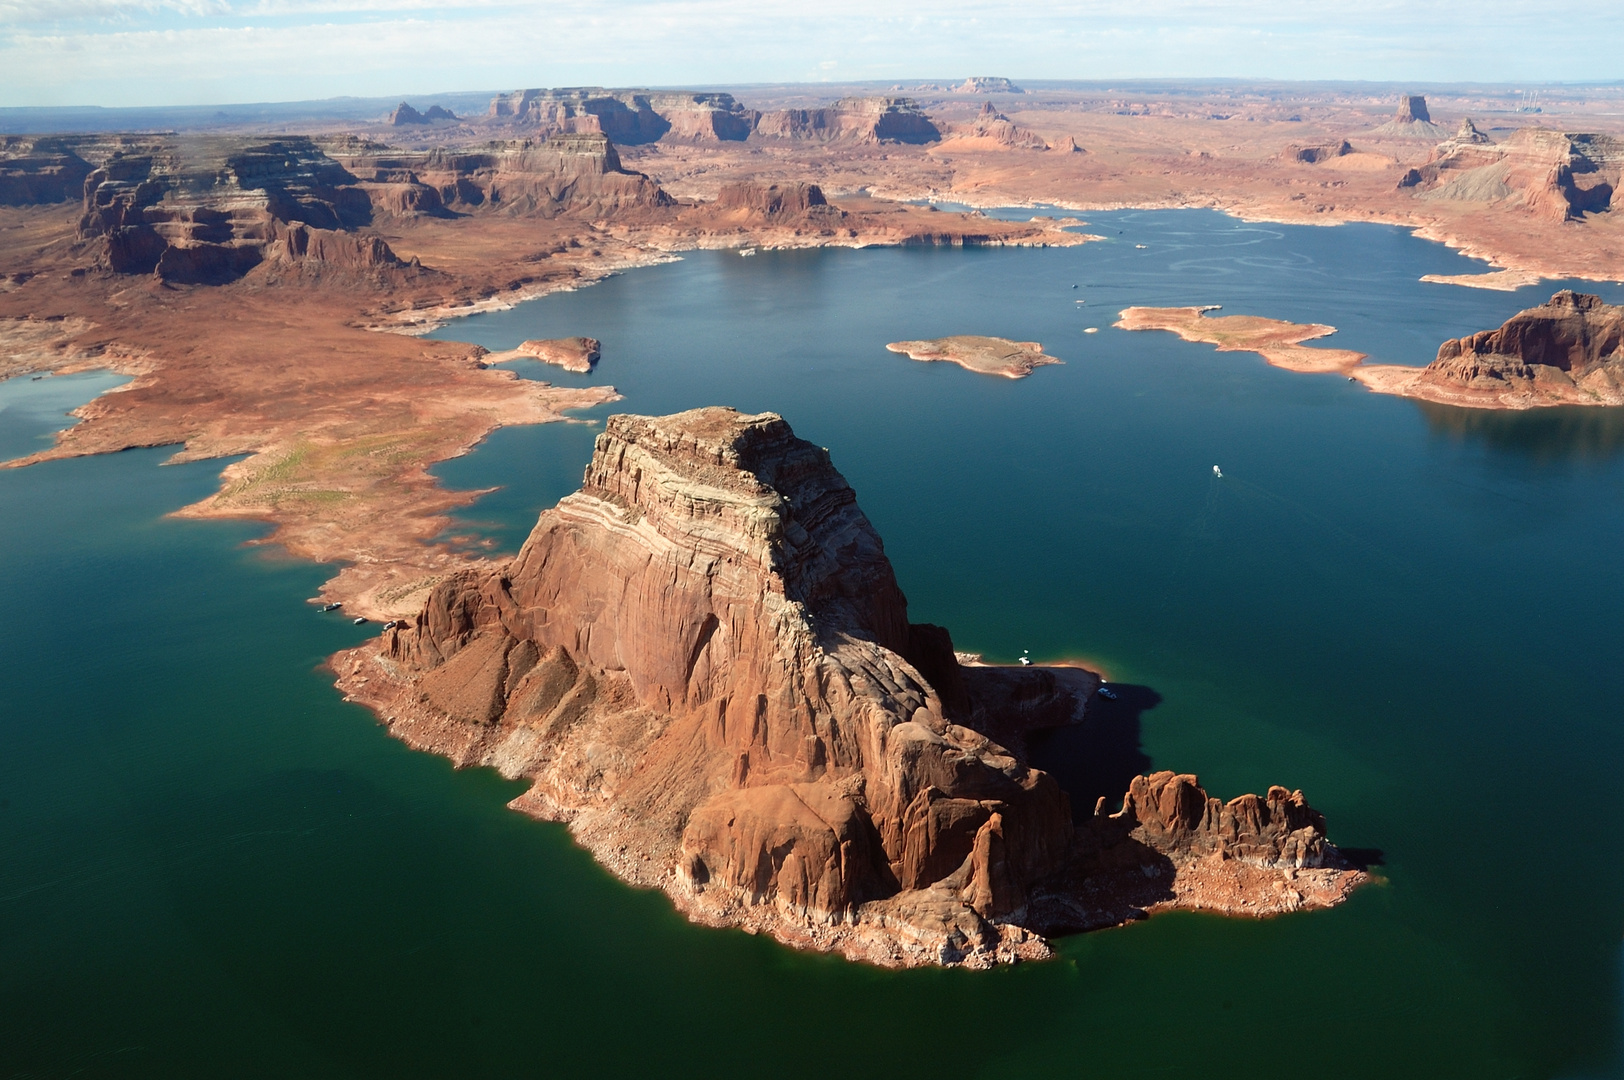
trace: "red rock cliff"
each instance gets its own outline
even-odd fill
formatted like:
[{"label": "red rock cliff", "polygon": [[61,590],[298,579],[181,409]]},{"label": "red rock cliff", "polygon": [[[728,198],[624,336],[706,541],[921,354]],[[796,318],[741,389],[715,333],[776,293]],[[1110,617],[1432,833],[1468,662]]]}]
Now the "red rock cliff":
[{"label": "red rock cliff", "polygon": [[[1160,870],[1224,849],[1272,882],[1286,871],[1336,861],[1317,817],[1285,792],[1213,809],[1191,777],[1172,800],[1133,792],[1119,815],[1098,814],[1079,828],[1055,779],[1021,760],[1027,730],[1080,722],[1099,680],[1083,670],[960,667],[944,629],[909,623],[906,604],[877,535],[824,449],[796,438],[781,418],[708,408],[668,417],[613,416],[598,441],[582,490],[543,513],[519,555],[502,571],[456,575],[437,586],[420,617],[336,661],[345,690],[376,708],[398,736],[466,763],[483,762],[535,781],[517,806],[571,823],[583,842],[624,877],[663,888],[696,920],[757,927],[788,941],[886,963],[985,963],[1048,952],[1038,933],[1121,921],[1178,895]],[[1132,863],[1131,896],[1112,884],[1107,903],[1080,900],[1079,882],[1102,881]],[[1352,880],[1332,870],[1332,903]]]},{"label": "red rock cliff", "polygon": [[331,153],[356,175],[380,211],[400,213],[442,213],[449,207],[459,211],[498,211],[549,218],[565,214],[605,215],[670,207],[673,200],[647,176],[624,169],[614,144],[604,134],[588,132],[499,142],[479,150],[402,151],[391,147],[359,143],[331,146]]},{"label": "red rock cliff", "polygon": [[1609,305],[1598,296],[1562,290],[1544,304],[1520,312],[1498,328],[1442,343],[1435,361],[1420,376],[1433,389],[1455,391],[1463,404],[1478,404],[1478,399],[1499,401],[1507,397],[1524,397],[1537,404],[1624,404],[1624,307]]}]

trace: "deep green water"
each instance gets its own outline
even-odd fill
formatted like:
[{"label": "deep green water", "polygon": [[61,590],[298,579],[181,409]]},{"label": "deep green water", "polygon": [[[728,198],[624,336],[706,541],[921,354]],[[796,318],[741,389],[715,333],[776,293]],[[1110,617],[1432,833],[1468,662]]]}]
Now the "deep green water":
[{"label": "deep green water", "polygon": [[[1159,700],[1129,733],[1151,765],[1194,771],[1222,797],[1280,782],[1304,788],[1345,847],[1378,850],[1382,879],[1339,909],[1255,923],[1181,914],[1061,942],[1062,960],[989,973],[876,970],[682,922],[662,896],[619,885],[554,827],[504,809],[521,786],[409,751],[337,696],[316,665],[363,632],[304,605],[326,571],[242,545],[261,529],[161,516],[215,488],[217,463],[158,468],[163,450],[0,472],[0,1014],[0,1077],[1061,1076],[1591,1077],[1622,1074],[1624,695],[1624,416],[1616,409],[1494,414],[1429,407],[1109,323],[1128,304],[1201,304],[1342,328],[1331,341],[1388,362],[1425,363],[1443,338],[1494,326],[1555,286],[1508,295],[1417,283],[1421,273],[1471,270],[1465,259],[1389,228],[1248,226],[1212,213],[1092,215],[1112,241],[1076,249],[705,254],[448,327],[439,335],[506,348],[527,337],[593,334],[606,358],[590,378],[524,364],[526,376],[616,385],[627,399],[609,409],[657,413],[709,403],[781,411],[801,435],[827,445],[884,537],[916,618],[949,625],[959,646],[998,658],[1087,656]],[[470,510],[463,527],[515,549],[540,508],[576,486],[597,425],[510,429],[437,472],[452,486],[506,485]],[[1068,363],[1011,383],[886,353],[888,340],[981,332],[1039,341]],[[0,458],[34,448],[49,411],[4,407],[27,388],[0,384]],[[1058,772],[1081,769],[1064,742],[1047,747]]]}]

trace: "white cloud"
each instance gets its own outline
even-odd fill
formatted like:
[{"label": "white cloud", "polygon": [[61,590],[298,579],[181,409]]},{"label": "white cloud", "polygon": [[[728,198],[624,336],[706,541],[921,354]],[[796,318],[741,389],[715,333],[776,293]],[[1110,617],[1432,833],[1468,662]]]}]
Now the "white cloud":
[{"label": "white cloud", "polygon": [[1069,0],[1043,5],[1002,0],[940,0],[926,9],[892,0],[826,0],[817,6],[767,12],[755,0],[107,0],[0,0],[0,104],[159,104],[304,99],[342,94],[379,95],[458,88],[594,83],[666,85],[785,81],[836,71],[848,79],[948,78],[979,71],[1020,78],[1243,77],[1500,81],[1618,78],[1616,61],[1624,41],[1624,4],[1591,11],[1585,23],[1586,49],[1574,49],[1569,25],[1520,0],[1434,0],[1430,3],[1227,0]]}]

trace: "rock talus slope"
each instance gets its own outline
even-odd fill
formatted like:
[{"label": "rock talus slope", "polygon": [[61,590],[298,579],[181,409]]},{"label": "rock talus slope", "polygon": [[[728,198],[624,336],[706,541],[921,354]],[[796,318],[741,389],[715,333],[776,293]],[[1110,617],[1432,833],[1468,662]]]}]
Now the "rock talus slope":
[{"label": "rock talus slope", "polygon": [[1398,106],[1393,120],[1374,129],[1372,133],[1400,138],[1435,139],[1445,138],[1449,133],[1446,128],[1433,122],[1423,96],[1417,95],[1404,95],[1399,98]]},{"label": "rock talus slope", "polygon": [[570,824],[578,839],[625,879],[664,889],[693,920],[769,932],[783,941],[886,964],[961,963],[975,966],[1049,954],[1043,934],[1116,923],[1168,905],[1264,913],[1335,903],[1360,879],[1325,841],[1322,819],[1285,789],[1220,805],[1186,775],[1138,779],[1117,815],[1100,808],[1077,824],[1056,780],[1022,761],[1027,731],[1081,722],[1099,679],[1080,669],[961,667],[945,629],[911,622],[881,542],[825,450],[796,438],[782,418],[710,407],[668,417],[613,416],[599,439],[582,489],[543,514],[518,556],[501,570],[456,574],[437,585],[420,614],[333,661],[345,692],[375,709],[398,737],[466,764],[487,764],[534,782],[515,807]]},{"label": "rock talus slope", "polygon": [[1518,129],[1503,142],[1494,145],[1468,124],[1453,139],[1440,143],[1429,161],[1409,172],[1400,182],[1401,187],[1415,189],[1420,199],[1439,202],[1498,204],[1555,222],[1583,221],[1587,215],[1604,214],[1613,208],[1615,191],[1624,183],[1624,139],[1613,136],[1532,128]]}]

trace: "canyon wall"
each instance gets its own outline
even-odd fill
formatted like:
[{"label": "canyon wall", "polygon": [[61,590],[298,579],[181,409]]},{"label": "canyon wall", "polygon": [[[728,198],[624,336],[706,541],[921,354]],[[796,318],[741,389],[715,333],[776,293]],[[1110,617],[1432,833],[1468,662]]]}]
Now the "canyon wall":
[{"label": "canyon wall", "polygon": [[44,137],[0,136],[0,206],[22,206],[63,202],[81,198],[85,179],[93,167],[78,153],[80,140],[69,137]]},{"label": "canyon wall", "polygon": [[942,134],[912,99],[897,97],[850,97],[823,108],[778,110],[762,113],[744,108],[730,94],[580,88],[576,89],[530,89],[499,95],[491,103],[487,119],[558,133],[600,132],[621,145],[639,145],[661,140],[697,142],[742,141],[750,138],[921,143],[936,141]]},{"label": "canyon wall", "polygon": [[757,114],[743,108],[727,93],[659,92],[597,88],[564,89],[530,89],[499,95],[492,101],[487,117],[557,133],[598,132],[623,145],[650,143],[662,138],[698,140],[744,140],[752,130]]},{"label": "canyon wall", "polygon": [[476,150],[406,151],[352,137],[317,141],[301,135],[262,140],[227,137],[127,137],[106,148],[100,164],[82,177],[83,208],[78,235],[104,244],[103,264],[120,273],[153,273],[176,284],[230,281],[265,263],[323,272],[388,273],[407,269],[381,238],[363,232],[378,214],[411,215],[498,210],[547,218],[568,213],[597,216],[672,205],[669,197],[647,177],[624,169],[612,143],[600,133],[498,142]]},{"label": "canyon wall", "polygon": [[548,218],[569,212],[600,216],[672,205],[670,197],[645,175],[624,169],[612,140],[599,132],[589,132],[495,142],[481,148],[408,151],[352,139],[327,145],[330,153],[345,165],[381,212],[438,214],[447,211],[499,210]]},{"label": "canyon wall", "polygon": [[292,264],[315,263],[364,273],[402,265],[381,239],[352,235],[372,220],[371,201],[345,169],[303,135],[264,140],[217,137],[160,137],[126,139],[85,179],[79,233],[83,239],[104,239],[104,264],[116,272],[153,273],[171,282],[217,282],[239,277],[268,258]]}]

